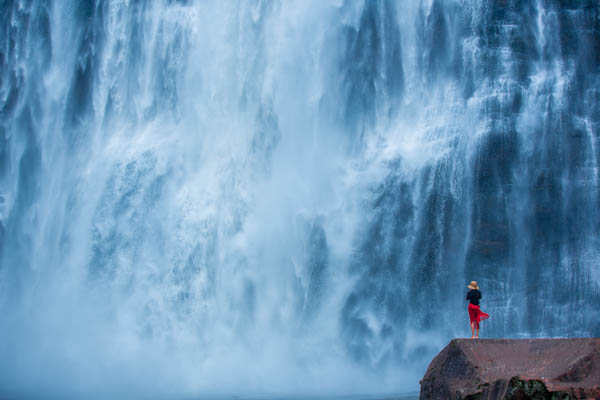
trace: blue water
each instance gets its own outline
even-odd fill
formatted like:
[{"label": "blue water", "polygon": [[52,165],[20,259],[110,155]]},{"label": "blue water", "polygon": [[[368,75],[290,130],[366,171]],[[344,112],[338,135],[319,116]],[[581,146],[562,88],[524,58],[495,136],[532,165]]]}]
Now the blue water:
[{"label": "blue water", "polygon": [[280,397],[276,395],[254,396],[234,396],[218,398],[210,398],[213,400],[235,400],[233,399],[242,400],[417,400],[420,395],[416,392],[415,393],[399,394],[379,394],[359,395],[361,394],[354,395],[320,396],[286,396]]},{"label": "blue water", "polygon": [[251,0],[7,0],[0,2],[0,397],[85,398],[206,397],[221,393],[277,393],[288,397],[300,393],[416,393],[428,363],[452,338],[470,336],[465,298],[468,282],[477,280],[483,294],[482,309],[492,317],[483,323],[481,337],[600,336],[600,150],[600,3],[596,0],[297,0],[281,1]]}]

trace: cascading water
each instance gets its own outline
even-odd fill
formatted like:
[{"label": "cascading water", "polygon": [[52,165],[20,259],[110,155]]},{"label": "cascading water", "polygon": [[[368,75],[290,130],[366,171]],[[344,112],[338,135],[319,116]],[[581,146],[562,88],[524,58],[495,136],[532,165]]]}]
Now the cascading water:
[{"label": "cascading water", "polygon": [[0,5],[0,394],[11,396],[153,396],[228,393],[335,393],[415,390],[429,359],[452,337],[469,335],[465,296],[467,282],[477,279],[483,291],[483,308],[492,315],[483,327],[482,335],[515,337],[600,335],[600,194],[599,190],[600,58],[600,3],[596,0],[561,0],[262,1],[4,0]]}]

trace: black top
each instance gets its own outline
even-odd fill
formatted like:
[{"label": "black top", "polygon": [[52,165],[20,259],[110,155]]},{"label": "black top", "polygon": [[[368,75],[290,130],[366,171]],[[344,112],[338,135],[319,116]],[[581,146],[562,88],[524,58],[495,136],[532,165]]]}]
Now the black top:
[{"label": "black top", "polygon": [[475,289],[472,289],[467,293],[466,300],[469,300],[471,304],[475,305],[479,305],[479,300],[480,300],[482,296],[480,291]]}]

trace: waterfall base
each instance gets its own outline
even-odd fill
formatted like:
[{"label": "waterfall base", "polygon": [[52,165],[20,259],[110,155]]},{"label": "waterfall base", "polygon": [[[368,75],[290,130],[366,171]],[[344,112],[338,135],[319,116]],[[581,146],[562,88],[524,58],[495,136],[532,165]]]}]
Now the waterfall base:
[{"label": "waterfall base", "polygon": [[583,399],[600,397],[600,338],[579,338],[575,339],[485,339],[481,340],[461,339],[454,339],[434,358],[421,381],[420,399],[467,399],[471,400],[514,399]]}]

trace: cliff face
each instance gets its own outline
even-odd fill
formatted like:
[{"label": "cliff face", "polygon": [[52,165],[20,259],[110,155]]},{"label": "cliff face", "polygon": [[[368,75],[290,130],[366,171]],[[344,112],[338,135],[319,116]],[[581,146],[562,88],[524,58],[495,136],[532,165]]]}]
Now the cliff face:
[{"label": "cliff face", "polygon": [[600,338],[578,338],[574,339],[454,339],[434,358],[421,381],[420,400],[460,399],[473,400],[520,399],[600,399]]}]

